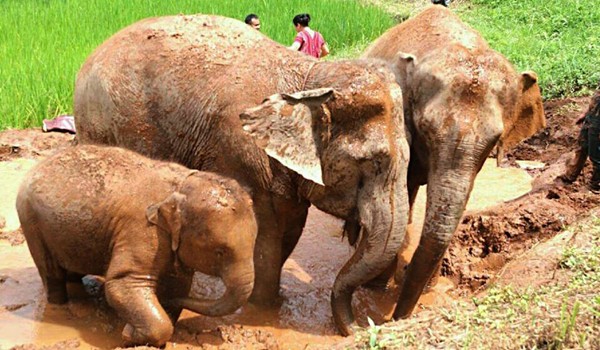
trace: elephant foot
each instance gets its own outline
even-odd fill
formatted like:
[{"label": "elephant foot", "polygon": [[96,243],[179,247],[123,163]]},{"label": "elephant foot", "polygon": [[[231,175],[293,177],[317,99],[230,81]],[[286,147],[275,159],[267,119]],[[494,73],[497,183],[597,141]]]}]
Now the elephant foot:
[{"label": "elephant foot", "polygon": [[586,183],[586,187],[593,193],[596,194],[600,194],[600,171],[594,169],[591,179]]},{"label": "elephant foot", "polygon": [[575,182],[576,179],[577,178],[568,174],[564,174],[560,175],[556,178],[566,184],[570,184],[574,182]]},{"label": "elephant foot", "polygon": [[580,174],[584,167],[587,159],[588,153],[584,150],[578,149],[575,154],[573,158],[569,159],[565,162],[565,170],[564,174],[560,175],[559,178],[563,181],[567,183],[573,183],[577,178]]},{"label": "elephant foot", "polygon": [[[261,276],[259,267],[256,271],[256,278],[252,292],[249,298],[249,302],[256,306],[259,306],[263,308],[270,308],[279,307],[282,303],[283,300],[279,293],[280,287],[280,282],[279,278],[265,278],[270,276],[266,273]],[[279,277],[280,270],[276,275],[269,273],[272,277]]]},{"label": "elephant foot", "polygon": [[58,293],[54,293],[48,292],[47,301],[51,304],[63,304],[67,303],[68,299],[69,298],[65,295],[67,294]]},{"label": "elephant foot", "polygon": [[127,323],[122,332],[122,339],[126,347],[141,345],[150,345],[156,347],[163,347],[172,335],[174,330],[172,325],[165,325],[161,327],[156,327],[156,329],[149,329],[145,331],[137,329],[129,323]]},{"label": "elephant foot", "polygon": [[566,165],[566,169],[564,173],[558,176],[558,178],[564,182],[569,184],[575,182],[580,173],[581,173],[582,167],[579,167],[577,164],[575,165],[568,163]]},{"label": "elephant foot", "polygon": [[256,294],[253,292],[249,299],[249,303],[257,307],[264,309],[273,309],[281,307],[283,303],[283,297],[278,294],[268,296],[264,295]]},{"label": "elephant foot", "polygon": [[66,282],[64,279],[60,280],[54,280],[48,279],[46,283],[47,285],[47,301],[52,304],[63,304],[67,303],[68,299],[67,291],[66,286]]}]

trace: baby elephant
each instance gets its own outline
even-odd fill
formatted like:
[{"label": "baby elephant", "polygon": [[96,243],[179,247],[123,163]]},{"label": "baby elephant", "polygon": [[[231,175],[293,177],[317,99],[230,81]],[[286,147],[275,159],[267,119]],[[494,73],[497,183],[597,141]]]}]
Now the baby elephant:
[{"label": "baby elephant", "polygon": [[[64,304],[67,300],[66,281],[89,274],[105,276],[105,293],[107,301],[127,323],[122,333],[126,345],[147,344],[161,347],[172,336],[174,325],[183,307],[208,316],[218,316],[232,313],[246,302],[253,288],[254,275],[253,252],[257,228],[250,196],[235,181],[213,174],[194,171],[177,164],[152,160],[130,151],[111,147],[81,146],[68,149],[41,162],[29,172],[19,190],[17,208],[24,235],[47,292],[48,302]],[[226,287],[225,294],[216,300],[196,300],[188,297],[194,271],[221,277]]]}]

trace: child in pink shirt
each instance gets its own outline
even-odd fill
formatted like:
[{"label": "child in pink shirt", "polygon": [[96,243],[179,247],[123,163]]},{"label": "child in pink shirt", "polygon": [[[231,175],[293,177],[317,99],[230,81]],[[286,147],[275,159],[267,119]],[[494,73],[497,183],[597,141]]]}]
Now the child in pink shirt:
[{"label": "child in pink shirt", "polygon": [[295,28],[298,33],[293,43],[289,48],[293,50],[297,50],[317,58],[323,57],[330,53],[327,44],[321,34],[309,28],[310,16],[309,14],[298,14],[293,19],[293,23]]}]

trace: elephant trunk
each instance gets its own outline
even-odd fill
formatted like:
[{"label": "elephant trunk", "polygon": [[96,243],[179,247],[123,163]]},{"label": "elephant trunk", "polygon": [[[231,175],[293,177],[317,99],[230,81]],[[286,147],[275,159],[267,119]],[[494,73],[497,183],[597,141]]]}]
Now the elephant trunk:
[{"label": "elephant trunk", "polygon": [[226,288],[226,290],[220,298],[213,300],[203,300],[191,298],[178,299],[178,304],[182,307],[200,314],[213,317],[227,315],[232,313],[245,304],[253,290],[254,280],[254,267],[251,259],[233,265],[227,266],[225,271],[221,276]]},{"label": "elephant trunk", "polygon": [[406,180],[406,169],[402,168],[387,174],[381,174],[366,181],[359,193],[357,203],[359,218],[362,229],[361,239],[355,252],[336,277],[332,293],[331,302],[334,320],[338,328],[343,335],[347,336],[352,334],[351,326],[354,322],[351,304],[352,295],[357,287],[364,284],[384,271],[393,261],[404,239],[408,217],[408,206]]},{"label": "elephant trunk", "polygon": [[469,162],[457,162],[457,166],[450,168],[439,166],[428,173],[426,215],[420,241],[407,270],[394,314],[394,319],[406,318],[411,314],[426,285],[436,270],[450,242],[464,211],[471,192],[476,174],[486,156],[481,156],[475,162],[471,156]]}]

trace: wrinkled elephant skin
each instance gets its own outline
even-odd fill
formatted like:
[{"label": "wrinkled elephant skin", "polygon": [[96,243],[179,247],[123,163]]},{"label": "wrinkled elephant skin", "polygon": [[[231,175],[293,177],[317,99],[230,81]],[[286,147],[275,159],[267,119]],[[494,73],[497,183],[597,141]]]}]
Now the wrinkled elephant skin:
[{"label": "wrinkled elephant skin", "polygon": [[[28,173],[20,188],[17,200],[17,210],[28,245],[47,292],[48,302],[63,303],[67,301],[66,281],[89,274],[105,276],[105,292],[107,301],[127,323],[123,331],[123,339],[127,345],[164,345],[171,336],[182,307],[211,316],[232,313],[246,302],[252,291],[254,279],[253,254],[257,228],[250,196],[235,181],[218,175],[191,170],[178,164],[151,160],[129,150],[89,145],[67,149],[42,161]],[[194,271],[221,277],[226,287],[224,295],[216,300],[196,300],[188,297]]]},{"label": "wrinkled elephant skin", "polygon": [[427,206],[425,222],[419,245],[409,265],[405,276],[401,276],[404,266],[398,265],[397,280],[402,286],[394,316],[400,318],[409,316],[425,286],[439,264],[462,215],[476,176],[493,147],[498,144],[500,151],[531,135],[545,124],[541,97],[536,74],[532,72],[516,73],[510,63],[500,54],[490,48],[483,38],[449,10],[440,6],[431,6],[413,18],[388,30],[367,49],[362,57],[383,59],[396,67],[396,76],[404,95],[405,118],[411,150],[408,183],[411,208],[419,186],[427,183]]},{"label": "wrinkled elephant skin", "polygon": [[75,114],[79,142],[119,145],[156,158],[174,160],[190,168],[216,172],[236,179],[251,192],[259,229],[255,250],[256,279],[251,301],[261,304],[273,303],[278,297],[281,268],[300,237],[310,205],[360,226],[362,234],[355,253],[338,275],[331,295],[334,318],[342,333],[350,335],[353,318],[350,302],[354,289],[380,273],[392,262],[405,234],[408,212],[406,177],[408,161],[408,145],[404,132],[402,93],[393,73],[382,65],[365,61],[326,62],[289,50],[239,21],[217,16],[194,15],[146,19],[122,30],[96,49],[79,71],[75,91]]}]

